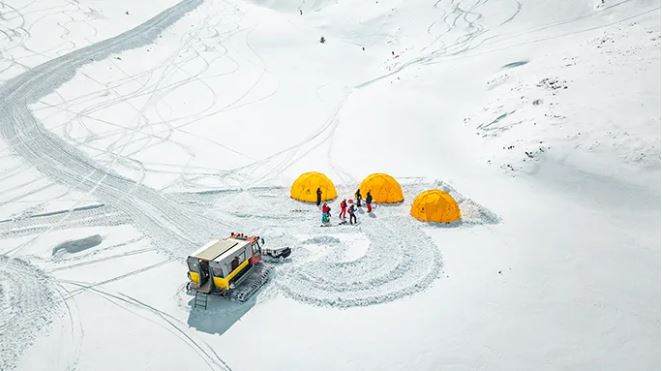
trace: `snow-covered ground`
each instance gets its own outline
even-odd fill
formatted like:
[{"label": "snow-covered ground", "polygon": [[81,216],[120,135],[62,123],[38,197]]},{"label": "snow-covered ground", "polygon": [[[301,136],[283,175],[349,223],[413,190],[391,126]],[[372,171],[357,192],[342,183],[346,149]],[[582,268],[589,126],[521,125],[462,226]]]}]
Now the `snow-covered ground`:
[{"label": "snow-covered ground", "polygon": [[[130,1],[10,0],[0,5],[0,369],[144,369],[325,370],[660,369],[660,3],[652,0],[514,0],[362,1],[188,0]],[[194,309],[186,289],[185,256],[209,239],[233,231],[260,234],[271,247],[292,246],[290,259],[276,264],[272,281],[244,305],[212,296],[207,310]],[[378,170],[395,175],[404,186],[405,203],[377,208],[374,217],[359,213],[360,225],[320,228],[317,208],[290,200],[288,186],[300,172],[322,170],[334,180],[342,197],[349,197],[363,177]],[[407,215],[415,194],[431,187],[447,188],[459,201],[464,221],[443,227],[416,222]]]}]

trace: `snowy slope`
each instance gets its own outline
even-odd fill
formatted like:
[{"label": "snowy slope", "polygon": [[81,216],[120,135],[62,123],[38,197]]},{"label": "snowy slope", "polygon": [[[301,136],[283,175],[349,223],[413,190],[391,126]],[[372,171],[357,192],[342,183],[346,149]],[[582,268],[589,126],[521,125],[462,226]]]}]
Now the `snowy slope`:
[{"label": "snowy slope", "polygon": [[[0,6],[2,105],[0,174],[0,368],[43,369],[298,369],[656,369],[660,367],[660,12],[658,1],[443,0],[439,1],[190,1],[111,2],[46,0],[42,2],[6,1]],[[185,289],[185,256],[209,238],[234,230],[263,235],[271,246],[293,246],[293,258],[277,265],[274,280],[245,305],[212,298],[208,311],[194,310]],[[361,226],[320,229],[317,209],[289,200],[287,187],[298,173],[314,169],[326,172],[347,198],[366,174],[387,171],[403,182],[406,200],[401,206],[377,207],[375,219],[360,213]],[[428,187],[446,187],[459,199],[464,221],[449,228],[416,223],[407,216],[412,198]]]}]

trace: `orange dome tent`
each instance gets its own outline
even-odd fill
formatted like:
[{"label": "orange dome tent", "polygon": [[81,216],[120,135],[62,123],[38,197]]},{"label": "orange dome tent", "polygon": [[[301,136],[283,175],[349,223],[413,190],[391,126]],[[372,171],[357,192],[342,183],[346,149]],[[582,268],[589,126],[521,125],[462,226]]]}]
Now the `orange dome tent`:
[{"label": "orange dome tent", "polygon": [[410,212],[411,216],[421,221],[430,222],[445,222],[447,223],[456,221],[460,219],[460,210],[457,203],[449,193],[438,189],[432,189],[421,192],[414,200]]},{"label": "orange dome tent", "polygon": [[336,189],[333,183],[325,174],[318,172],[307,172],[300,175],[292,184],[290,194],[293,199],[305,202],[316,203],[316,191],[318,187],[322,190],[322,201],[332,200],[337,197]]},{"label": "orange dome tent", "polygon": [[384,173],[374,173],[365,178],[361,183],[359,187],[364,199],[366,196],[368,191],[370,191],[375,203],[398,203],[404,200],[402,189],[396,179],[389,175]]}]

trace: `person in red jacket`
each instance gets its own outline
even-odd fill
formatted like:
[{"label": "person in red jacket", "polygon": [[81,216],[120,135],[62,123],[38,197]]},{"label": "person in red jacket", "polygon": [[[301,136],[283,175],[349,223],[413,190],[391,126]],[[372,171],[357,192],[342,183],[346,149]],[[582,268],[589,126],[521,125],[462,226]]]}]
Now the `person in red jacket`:
[{"label": "person in red jacket", "polygon": [[346,218],[347,207],[347,203],[345,199],[343,199],[340,203],[340,211],[339,218],[344,221]]},{"label": "person in red jacket", "polygon": [[370,213],[372,212],[372,203],[373,199],[372,195],[370,191],[367,191],[365,202],[367,206],[367,212]]},{"label": "person in red jacket", "polygon": [[330,221],[330,213],[331,209],[327,204],[325,201],[322,206],[322,223],[324,224],[328,224]]}]

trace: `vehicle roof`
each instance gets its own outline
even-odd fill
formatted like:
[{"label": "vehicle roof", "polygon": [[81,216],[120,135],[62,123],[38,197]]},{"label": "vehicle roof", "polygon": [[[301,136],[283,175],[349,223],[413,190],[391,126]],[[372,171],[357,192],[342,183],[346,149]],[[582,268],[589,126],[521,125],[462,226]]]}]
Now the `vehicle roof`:
[{"label": "vehicle roof", "polygon": [[213,260],[217,261],[221,261],[226,258],[230,256],[235,254],[238,251],[243,249],[247,246],[251,245],[253,243],[250,241],[240,239],[237,240],[239,243],[231,247],[215,259]]},{"label": "vehicle roof", "polygon": [[210,261],[225,257],[226,256],[233,253],[242,248],[247,244],[250,244],[250,241],[232,238],[227,238],[222,240],[217,239],[209,242],[198,250],[194,252],[191,256],[202,260],[206,260]]}]

